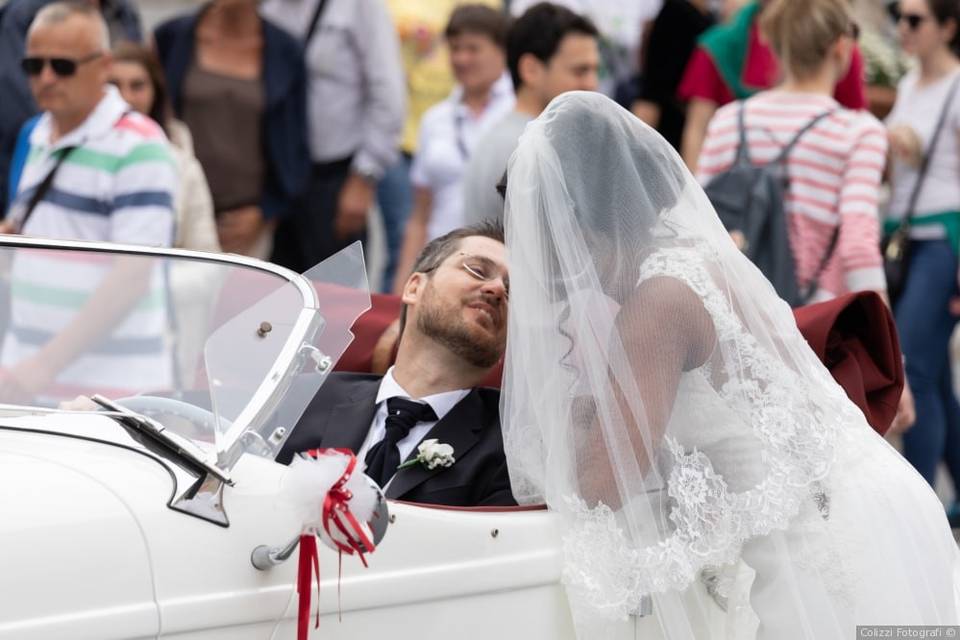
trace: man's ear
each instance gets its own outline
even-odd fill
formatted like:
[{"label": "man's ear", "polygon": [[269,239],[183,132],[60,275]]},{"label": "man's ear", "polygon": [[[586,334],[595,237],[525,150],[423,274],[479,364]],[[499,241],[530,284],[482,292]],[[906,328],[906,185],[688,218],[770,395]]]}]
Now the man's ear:
[{"label": "man's ear", "polygon": [[109,51],[105,51],[99,60],[96,61],[100,69],[100,74],[105,84],[109,81],[110,73],[114,63],[114,59],[112,53]]},{"label": "man's ear", "polygon": [[957,30],[960,26],[955,19],[949,17],[944,26],[947,30],[947,34],[946,43],[948,47],[952,44],[956,36]]},{"label": "man's ear", "polygon": [[428,278],[427,274],[419,272],[414,272],[407,280],[401,292],[401,300],[404,304],[411,305],[417,303]]},{"label": "man's ear", "polygon": [[539,88],[542,83],[542,78],[545,71],[544,64],[533,53],[523,53],[518,60],[518,72],[523,85],[535,88]]},{"label": "man's ear", "polygon": [[849,71],[855,45],[855,41],[851,38],[845,37],[840,37],[833,45],[830,50],[831,58],[837,62],[837,77],[836,82],[839,82]]}]

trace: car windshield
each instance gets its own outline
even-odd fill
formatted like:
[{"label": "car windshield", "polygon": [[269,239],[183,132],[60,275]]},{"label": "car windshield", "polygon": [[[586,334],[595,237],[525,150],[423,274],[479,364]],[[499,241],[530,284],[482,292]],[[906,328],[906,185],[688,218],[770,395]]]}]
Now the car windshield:
[{"label": "car windshield", "polygon": [[53,410],[96,411],[102,408],[85,399],[97,394],[150,418],[177,435],[190,440],[226,469],[244,452],[273,458],[334,364],[352,340],[350,325],[371,305],[359,242],[300,276],[269,264],[241,258],[75,243],[47,242],[18,238],[0,242],[0,406],[4,420]]}]

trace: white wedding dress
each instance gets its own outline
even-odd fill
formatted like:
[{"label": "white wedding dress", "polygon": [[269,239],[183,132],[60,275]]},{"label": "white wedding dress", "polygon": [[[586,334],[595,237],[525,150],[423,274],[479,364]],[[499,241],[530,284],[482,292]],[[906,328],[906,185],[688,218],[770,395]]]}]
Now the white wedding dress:
[{"label": "white wedding dress", "polygon": [[509,167],[506,223],[512,290],[502,409],[505,443],[515,494],[522,501],[544,500],[564,517],[564,581],[580,639],[615,638],[650,596],[655,615],[643,624],[668,640],[849,640],[858,625],[960,624],[960,558],[938,498],[908,463],[873,430],[805,343],[789,310],[755,268],[733,246],[709,204],[672,149],[657,134],[602,96],[574,93],[559,97],[525,132]]}]

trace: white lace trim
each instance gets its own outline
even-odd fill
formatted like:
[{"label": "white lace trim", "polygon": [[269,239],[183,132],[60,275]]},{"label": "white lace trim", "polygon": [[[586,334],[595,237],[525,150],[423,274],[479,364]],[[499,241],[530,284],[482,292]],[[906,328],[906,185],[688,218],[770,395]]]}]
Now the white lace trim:
[{"label": "white lace trim", "polygon": [[[715,471],[709,457],[698,449],[686,450],[672,437],[666,436],[663,443],[672,465],[667,481],[672,531],[657,544],[637,549],[619,525],[614,512],[602,503],[593,508],[577,497],[567,499],[573,522],[564,538],[565,564],[564,581],[568,588],[597,613],[621,619],[637,609],[644,594],[687,589],[705,566],[730,564],[739,558],[743,543],[753,537],[784,529],[811,497],[810,485],[824,478],[831,469],[839,429],[850,416],[847,402],[828,402],[830,409],[813,401],[811,383],[782,365],[749,335],[721,292],[714,284],[696,250],[664,249],[649,257],[642,266],[640,282],[654,276],[670,276],[685,282],[700,298],[713,321],[721,352],[738,354],[739,371],[726,371],[727,380],[717,392],[734,408],[740,407],[761,445],[768,474],[757,486],[741,492],[730,491],[724,478]],[[819,384],[815,392],[831,401],[834,396]]]}]

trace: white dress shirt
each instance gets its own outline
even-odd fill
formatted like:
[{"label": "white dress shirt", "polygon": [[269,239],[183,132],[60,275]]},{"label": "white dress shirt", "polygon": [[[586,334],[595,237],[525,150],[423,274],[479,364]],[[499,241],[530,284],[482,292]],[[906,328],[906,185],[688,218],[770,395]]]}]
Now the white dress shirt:
[{"label": "white dress shirt", "polygon": [[[334,161],[353,155],[353,170],[379,178],[396,159],[405,116],[405,83],[398,36],[383,0],[328,0],[305,54],[308,78],[307,110],[311,156],[315,162]],[[261,4],[261,14],[284,29],[302,42],[319,0],[267,0]]]},{"label": "white dress shirt", "polygon": [[418,145],[410,173],[412,183],[417,187],[429,189],[432,195],[432,207],[427,228],[427,241],[431,240],[463,225],[464,213],[463,179],[471,152],[483,133],[514,107],[515,99],[509,74],[504,74],[492,87],[489,101],[481,114],[475,116],[462,100],[462,88],[457,86],[445,100],[430,108],[421,120]]},{"label": "white dress shirt", "polygon": [[436,423],[444,418],[447,413],[469,393],[470,389],[464,389],[440,393],[418,398],[412,396],[399,385],[393,376],[392,366],[383,377],[376,397],[377,411],[366,438],[358,453],[357,458],[362,461],[371,447],[385,438],[387,411],[387,400],[394,397],[400,397],[423,402],[429,405],[438,417],[437,421],[421,422],[412,428],[407,436],[398,442],[401,461],[405,460]]}]

